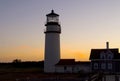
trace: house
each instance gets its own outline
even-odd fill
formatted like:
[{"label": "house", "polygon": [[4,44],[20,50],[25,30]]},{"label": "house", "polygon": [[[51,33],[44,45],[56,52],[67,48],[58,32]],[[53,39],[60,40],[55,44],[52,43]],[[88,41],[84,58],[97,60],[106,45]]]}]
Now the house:
[{"label": "house", "polygon": [[89,72],[90,70],[90,62],[89,61],[83,62],[79,62],[81,61],[76,62],[75,59],[60,59],[60,60],[55,66],[55,72],[60,73],[74,73],[85,72]]},{"label": "house", "polygon": [[90,61],[77,61],[76,64],[76,68],[77,72],[82,72],[89,73],[90,71]]},{"label": "house", "polygon": [[107,42],[106,44],[107,48],[105,49],[91,49],[90,58],[89,58],[91,61],[91,71],[94,72],[100,72],[113,73],[120,72],[120,58],[119,49],[117,48],[109,48],[109,43]]}]

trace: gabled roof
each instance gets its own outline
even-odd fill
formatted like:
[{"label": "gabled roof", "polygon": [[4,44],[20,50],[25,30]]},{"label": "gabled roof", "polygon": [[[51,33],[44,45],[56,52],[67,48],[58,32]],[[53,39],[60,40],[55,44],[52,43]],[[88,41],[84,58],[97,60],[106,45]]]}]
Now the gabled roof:
[{"label": "gabled roof", "polygon": [[91,61],[75,61],[75,59],[60,59],[60,61],[55,65],[58,66],[65,66],[65,65],[69,66],[78,65],[82,65],[89,66],[90,62]]},{"label": "gabled roof", "polygon": [[90,65],[90,61],[76,61],[75,63],[76,65],[80,65],[89,66]]},{"label": "gabled roof", "polygon": [[55,65],[75,65],[75,59],[60,59],[60,61]]},{"label": "gabled roof", "polygon": [[114,58],[112,59],[119,59],[120,57],[119,51],[118,48],[113,48],[115,49],[91,49],[90,58],[89,57],[90,61],[92,59],[99,59],[100,57],[101,52],[105,52],[105,53],[109,50],[110,51],[114,54]]}]

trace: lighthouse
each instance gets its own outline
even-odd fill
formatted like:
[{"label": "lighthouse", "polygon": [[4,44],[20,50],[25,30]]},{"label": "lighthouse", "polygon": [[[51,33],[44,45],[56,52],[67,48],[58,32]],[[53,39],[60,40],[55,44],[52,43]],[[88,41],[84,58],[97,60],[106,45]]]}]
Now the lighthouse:
[{"label": "lighthouse", "polygon": [[46,29],[44,33],[45,33],[45,49],[44,64],[44,72],[48,73],[52,73],[55,72],[55,64],[57,64],[59,62],[60,58],[60,39],[61,27],[59,23],[59,15],[53,12],[55,11],[53,10],[52,9],[51,13],[47,14],[46,16],[47,18],[45,26],[46,26]]}]

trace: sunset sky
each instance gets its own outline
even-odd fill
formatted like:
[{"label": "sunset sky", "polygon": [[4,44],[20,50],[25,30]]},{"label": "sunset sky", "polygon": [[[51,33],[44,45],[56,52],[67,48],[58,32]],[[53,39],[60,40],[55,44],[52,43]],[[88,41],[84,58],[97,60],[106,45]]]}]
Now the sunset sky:
[{"label": "sunset sky", "polygon": [[46,19],[46,14],[50,13],[53,8],[55,12],[60,15],[60,21],[62,30],[61,37],[61,58],[74,58],[81,61],[89,60],[90,50],[93,48],[106,48],[105,42],[108,41],[110,42],[110,47],[113,48],[120,48],[120,0],[0,0],[0,62],[10,62],[14,60],[15,59],[20,59],[23,61],[39,61],[44,59],[44,50],[45,36],[44,32]]}]

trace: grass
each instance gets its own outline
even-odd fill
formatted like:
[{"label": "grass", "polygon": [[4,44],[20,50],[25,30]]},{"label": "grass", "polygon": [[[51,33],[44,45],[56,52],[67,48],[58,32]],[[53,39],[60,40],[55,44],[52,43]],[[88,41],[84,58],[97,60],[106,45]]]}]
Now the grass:
[{"label": "grass", "polygon": [[22,68],[24,67],[20,68],[20,67],[7,66],[4,66],[0,67],[0,81],[16,81],[16,79],[20,79],[31,78],[35,79],[33,78],[37,79],[44,78],[58,78],[56,77],[63,78],[70,78],[68,79],[73,78],[80,78],[80,76],[84,75],[82,74],[71,74],[73,73],[69,74],[64,74],[60,73],[62,74],[56,73],[58,74],[43,73],[43,68],[37,67],[30,67],[24,68],[26,67]]},{"label": "grass", "polygon": [[37,77],[39,77],[37,76],[43,72],[44,71],[40,68],[34,68],[36,67],[32,68],[16,68],[12,67],[14,68],[10,67],[6,67],[4,68],[0,68],[0,81],[16,81],[17,78],[21,79],[20,78],[34,77],[32,78]]},{"label": "grass", "polygon": [[17,72],[21,73],[28,72],[42,72],[42,69],[40,68],[0,68],[0,73],[9,73],[14,72],[12,73]]}]

